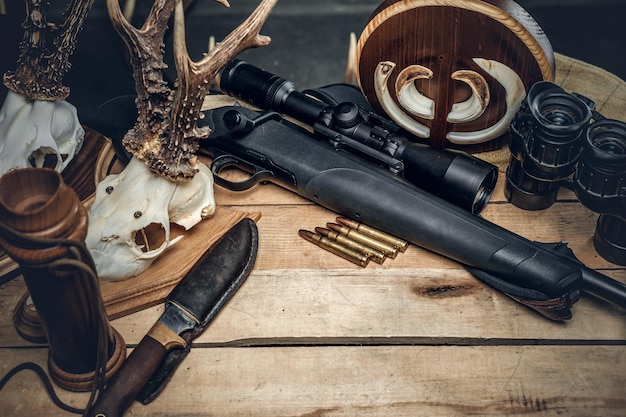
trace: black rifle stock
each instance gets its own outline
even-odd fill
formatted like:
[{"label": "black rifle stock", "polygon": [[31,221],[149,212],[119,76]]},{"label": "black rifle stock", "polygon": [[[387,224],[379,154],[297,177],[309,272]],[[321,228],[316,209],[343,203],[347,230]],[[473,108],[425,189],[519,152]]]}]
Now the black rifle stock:
[{"label": "black rifle stock", "polygon": [[[213,130],[208,139],[201,142],[201,147],[213,157],[212,168],[216,183],[233,190],[244,190],[260,182],[272,182],[335,212],[370,225],[407,240],[416,245],[460,262],[473,274],[551,319],[561,320],[571,318],[570,306],[578,299],[579,292],[583,291],[622,307],[626,307],[626,285],[587,267],[578,261],[564,244],[546,244],[533,242],[419,188],[385,169],[316,138],[306,130],[282,118],[279,113],[273,111],[259,112],[240,105],[206,111],[204,121]],[[224,169],[233,165],[251,174],[245,181],[232,182],[220,176]]]},{"label": "black rifle stock", "polygon": [[323,138],[332,144],[334,148],[343,148],[404,178],[414,185],[439,196],[474,213],[479,213],[487,203],[497,183],[498,170],[496,166],[462,151],[447,149],[437,149],[427,144],[419,142],[419,138],[410,135],[389,119],[375,113],[359,88],[349,84],[336,84],[313,90],[298,91],[294,83],[236,58],[223,68],[220,79],[220,88],[224,93],[266,110],[273,110],[289,116],[310,127],[316,137]]}]

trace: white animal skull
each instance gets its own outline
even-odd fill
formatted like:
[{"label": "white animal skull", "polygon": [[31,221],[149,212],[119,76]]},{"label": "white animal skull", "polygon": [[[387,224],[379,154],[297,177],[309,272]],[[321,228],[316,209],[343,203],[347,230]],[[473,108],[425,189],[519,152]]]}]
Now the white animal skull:
[{"label": "white animal skull", "polygon": [[71,161],[81,148],[85,133],[79,121],[75,107],[64,100],[47,101],[30,99],[20,94],[9,90],[4,103],[0,111],[0,176],[13,168],[40,167],[49,167],[61,172]]},{"label": "white animal skull", "polygon": [[[192,61],[188,54],[185,41],[184,8],[180,0],[162,0],[154,2],[151,11],[139,30],[122,13],[118,0],[107,0],[107,8],[113,25],[128,47],[137,91],[137,120],[121,142],[133,156],[125,169],[118,175],[108,177],[97,187],[95,200],[89,214],[89,225],[86,243],[94,259],[99,277],[103,280],[121,280],[141,273],[168,247],[181,238],[170,239],[170,222],[189,229],[214,212],[216,207],[213,194],[213,177],[209,169],[198,160],[196,153],[198,141],[209,137],[209,126],[199,126],[198,122],[203,116],[201,110],[204,99],[209,93],[211,83],[227,63],[245,49],[267,45],[271,39],[258,33],[277,0],[263,0],[250,16],[198,61]],[[163,36],[173,13],[174,60],[178,77],[172,89],[164,79],[162,70],[167,67],[163,60]],[[217,0],[227,7],[229,1]]]},{"label": "white animal skull", "polygon": [[171,222],[188,230],[202,220],[214,214],[216,206],[213,193],[213,178],[209,169],[203,164],[199,164],[199,170],[192,180],[185,182],[174,182],[151,172],[144,162],[134,157],[121,173],[107,176],[97,187],[95,200],[89,210],[89,224],[86,243],[94,260],[100,280],[116,281],[136,276],[148,268],[157,257],[168,247],[180,240],[182,235],[170,241]]}]

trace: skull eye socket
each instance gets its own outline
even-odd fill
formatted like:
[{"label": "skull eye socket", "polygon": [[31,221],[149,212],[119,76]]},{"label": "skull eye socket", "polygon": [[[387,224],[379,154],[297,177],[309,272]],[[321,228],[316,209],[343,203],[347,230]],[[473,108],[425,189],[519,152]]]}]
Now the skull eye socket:
[{"label": "skull eye socket", "polygon": [[[55,150],[49,147],[40,147],[31,153],[28,158],[28,162],[31,167],[46,168],[55,169],[59,163],[59,159],[57,154]],[[67,155],[60,155],[63,160],[67,159]]]},{"label": "skull eye socket", "polygon": [[167,237],[166,232],[162,224],[158,223],[152,223],[147,226],[136,231],[133,239],[136,244],[144,253],[149,252],[160,247],[167,242]]}]

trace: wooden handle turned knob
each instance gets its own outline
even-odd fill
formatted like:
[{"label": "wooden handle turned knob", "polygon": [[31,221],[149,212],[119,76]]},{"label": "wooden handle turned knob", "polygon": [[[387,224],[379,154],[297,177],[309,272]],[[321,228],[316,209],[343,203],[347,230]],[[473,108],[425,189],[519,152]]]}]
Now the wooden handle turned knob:
[{"label": "wooden handle turned knob", "polygon": [[73,189],[66,185],[58,172],[43,168],[28,168],[10,171],[0,178],[0,246],[19,265],[50,348],[48,364],[52,378],[61,386],[70,390],[81,391],[91,389],[99,350],[106,348],[108,352],[107,374],[111,375],[121,364],[125,357],[125,345],[121,337],[110,325],[103,306],[97,274],[91,256],[84,243],[88,221],[87,213]]}]

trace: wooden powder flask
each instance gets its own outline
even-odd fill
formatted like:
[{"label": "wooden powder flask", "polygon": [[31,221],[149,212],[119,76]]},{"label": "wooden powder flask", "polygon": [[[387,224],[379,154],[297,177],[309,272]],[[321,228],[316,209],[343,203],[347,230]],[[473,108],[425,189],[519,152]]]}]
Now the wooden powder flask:
[{"label": "wooden powder flask", "polygon": [[[74,391],[87,391],[92,389],[97,375],[97,362],[100,354],[102,365],[106,361],[105,380],[110,377],[121,367],[126,355],[126,346],[122,337],[109,323],[100,294],[100,288],[92,258],[84,243],[87,231],[88,218],[86,210],[73,189],[66,185],[58,172],[45,168],[27,168],[10,171],[0,178],[0,245],[12,260],[19,265],[43,331],[49,344],[48,367],[51,377],[60,387]],[[13,320],[19,333],[20,312],[19,308]]]},{"label": "wooden powder flask", "polygon": [[510,121],[532,85],[539,81],[553,81],[555,69],[555,60],[551,44],[538,24],[521,6],[510,0],[385,0],[375,10],[359,38],[356,53],[357,80],[363,92],[376,111],[385,114],[408,131],[433,147],[458,149],[470,152],[483,152],[497,149],[508,143],[508,128]]}]

